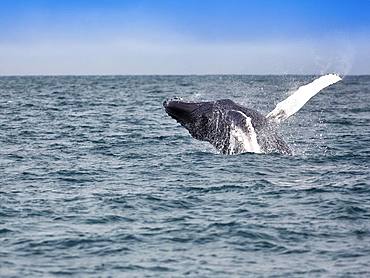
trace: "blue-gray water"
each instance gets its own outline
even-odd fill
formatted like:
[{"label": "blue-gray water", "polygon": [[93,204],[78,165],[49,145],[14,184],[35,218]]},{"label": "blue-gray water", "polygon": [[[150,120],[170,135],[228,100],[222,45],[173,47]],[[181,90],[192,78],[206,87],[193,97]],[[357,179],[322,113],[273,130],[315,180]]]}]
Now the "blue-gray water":
[{"label": "blue-gray water", "polygon": [[177,277],[284,276],[347,276],[365,277],[370,275],[370,76],[352,76],[324,90],[308,102],[305,107],[283,125],[281,132],[295,151],[295,156],[245,154],[233,156],[220,155],[208,144],[194,140],[189,134],[164,112],[162,105],[164,99],[177,96],[192,100],[211,100],[226,98],[267,113],[292,90],[313,80],[313,76],[159,76],[134,77],[116,76],[92,77],[0,77],[0,277],[32,277],[65,275],[112,277]]}]

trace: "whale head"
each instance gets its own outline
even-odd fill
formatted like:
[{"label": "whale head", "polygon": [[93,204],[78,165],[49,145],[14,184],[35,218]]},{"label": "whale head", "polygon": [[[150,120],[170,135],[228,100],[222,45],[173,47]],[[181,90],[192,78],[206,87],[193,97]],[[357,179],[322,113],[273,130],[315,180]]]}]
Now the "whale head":
[{"label": "whale head", "polygon": [[173,118],[184,127],[188,130],[191,135],[196,139],[204,141],[208,141],[207,138],[210,132],[211,122],[213,115],[212,106],[213,108],[212,102],[185,102],[178,99],[171,99],[163,102],[163,105],[167,114]]}]

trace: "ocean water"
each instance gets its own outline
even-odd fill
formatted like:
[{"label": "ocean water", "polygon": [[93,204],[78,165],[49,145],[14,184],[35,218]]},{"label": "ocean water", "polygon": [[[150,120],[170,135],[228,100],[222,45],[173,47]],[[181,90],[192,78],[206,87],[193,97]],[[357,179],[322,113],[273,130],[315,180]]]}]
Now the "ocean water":
[{"label": "ocean water", "polygon": [[347,76],[340,82],[324,90],[308,102],[303,109],[282,124],[281,132],[294,151],[294,156],[274,154],[246,154],[228,156],[219,154],[207,143],[197,141],[164,112],[162,101],[175,96],[190,100],[212,100],[227,98],[267,114],[293,90],[313,80],[314,76],[79,76],[52,77],[0,77],[0,277],[46,277],[74,275],[80,277],[277,277],[369,277],[370,271],[370,76]]}]

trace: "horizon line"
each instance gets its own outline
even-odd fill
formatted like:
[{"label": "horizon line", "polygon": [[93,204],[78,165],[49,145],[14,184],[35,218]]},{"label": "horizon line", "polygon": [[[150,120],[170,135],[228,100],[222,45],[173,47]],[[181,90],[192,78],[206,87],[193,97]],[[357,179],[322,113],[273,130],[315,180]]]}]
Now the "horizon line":
[{"label": "horizon line", "polygon": [[327,73],[309,73],[305,74],[299,73],[284,73],[280,74],[276,73],[267,73],[263,74],[259,73],[253,74],[247,73],[249,74],[239,73],[211,73],[189,74],[190,73],[184,74],[126,74],[0,74],[0,78],[5,77],[88,77],[101,76],[99,77],[110,76],[128,76],[126,77],[135,76],[139,77],[142,76],[175,76],[233,76],[317,76],[329,74],[333,73],[343,77],[350,76],[370,76],[370,73],[352,74],[347,74],[343,75],[338,73],[333,72]]}]

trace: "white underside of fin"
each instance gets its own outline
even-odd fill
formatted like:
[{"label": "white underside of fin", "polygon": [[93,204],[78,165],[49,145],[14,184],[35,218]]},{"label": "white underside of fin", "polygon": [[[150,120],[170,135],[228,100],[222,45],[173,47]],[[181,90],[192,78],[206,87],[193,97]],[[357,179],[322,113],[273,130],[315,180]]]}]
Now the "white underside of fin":
[{"label": "white underside of fin", "polygon": [[246,125],[245,127],[241,127],[232,123],[231,126],[230,133],[229,150],[229,154],[237,154],[247,152],[257,153],[261,153],[261,149],[259,145],[257,140],[257,136],[253,126],[251,122],[251,118],[246,116],[243,112],[237,111],[245,117]]},{"label": "white underside of fin", "polygon": [[276,105],[276,108],[267,115],[267,118],[275,121],[280,122],[285,120],[289,117],[294,114],[302,108],[306,102],[323,89],[343,79],[335,74],[328,74],[321,77],[306,85],[299,87],[298,90],[286,99]]}]

